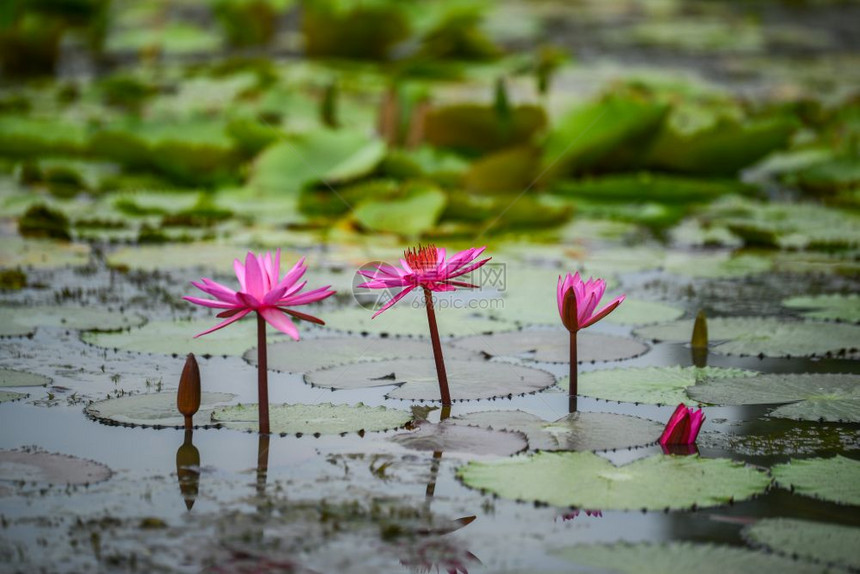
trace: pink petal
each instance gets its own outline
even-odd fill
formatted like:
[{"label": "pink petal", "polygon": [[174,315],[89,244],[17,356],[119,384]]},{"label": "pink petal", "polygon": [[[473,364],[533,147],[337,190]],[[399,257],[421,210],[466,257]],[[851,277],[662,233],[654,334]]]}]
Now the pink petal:
[{"label": "pink petal", "polygon": [[303,305],[316,302],[335,294],[335,290],[330,290],[330,286],[325,286],[303,293],[301,293],[286,297],[277,302],[279,306],[294,306]]},{"label": "pink petal", "polygon": [[188,296],[184,296],[183,299],[195,304],[211,308],[223,309],[227,309],[236,308],[236,304],[222,301],[215,301],[196,297]]},{"label": "pink petal", "polygon": [[245,276],[246,288],[243,290],[254,297],[258,302],[264,298],[265,290],[262,263],[252,252],[248,252],[245,263]]},{"label": "pink petal", "polygon": [[401,291],[393,297],[379,310],[373,314],[372,319],[374,318],[392,306],[415,288],[416,287],[407,287]]},{"label": "pink petal", "polygon": [[212,328],[209,329],[194,336],[194,338],[197,338],[223,328],[239,320],[252,311],[249,309],[245,309]]},{"label": "pink petal", "polygon": [[237,302],[236,296],[236,292],[229,288],[218,283],[205,278],[203,278],[200,283],[193,281],[190,283],[202,291],[217,298],[222,301],[229,302]]},{"label": "pink petal", "polygon": [[612,301],[605,307],[586,321],[587,322],[579,327],[584,328],[589,326],[597,322],[613,311],[625,299],[626,295],[621,295]]},{"label": "pink petal", "polygon": [[705,419],[705,415],[701,408],[690,415],[690,424],[687,435],[685,439],[685,444],[692,444],[696,442],[697,437]]},{"label": "pink petal", "polygon": [[304,264],[306,258],[302,257],[298,261],[285,275],[283,279],[278,283],[278,287],[283,286],[288,288],[294,285],[304,274],[307,268]]},{"label": "pink petal", "polygon": [[245,267],[238,258],[234,260],[234,270],[237,276],[242,291],[246,291],[245,272]]},{"label": "pink petal", "polygon": [[258,310],[261,305],[261,302],[251,295],[243,292],[236,293],[238,298],[244,306],[250,309],[254,310]]},{"label": "pink petal", "polygon": [[679,424],[687,415],[687,408],[682,402],[675,409],[658,441],[662,445],[671,444]]},{"label": "pink petal", "polygon": [[455,272],[447,275],[448,278],[452,278],[460,276],[470,272],[482,266],[493,258],[487,258]]},{"label": "pink petal", "polygon": [[290,320],[288,316],[278,309],[272,308],[262,308],[259,312],[262,317],[272,326],[276,329],[288,335],[295,340],[299,340],[299,333],[297,328],[294,323]]}]

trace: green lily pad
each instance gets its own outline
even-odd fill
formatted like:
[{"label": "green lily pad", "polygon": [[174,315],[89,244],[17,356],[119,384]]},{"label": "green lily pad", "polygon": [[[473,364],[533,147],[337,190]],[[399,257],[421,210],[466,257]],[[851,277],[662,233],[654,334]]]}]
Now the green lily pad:
[{"label": "green lily pad", "polygon": [[[198,268],[225,273],[232,273],[232,263],[235,258],[243,259],[248,250],[241,247],[209,243],[191,243],[151,246],[123,247],[107,256],[108,266],[148,271],[162,271],[168,269]],[[300,254],[282,251],[282,261],[289,262],[297,260]]]},{"label": "green lily pad", "polygon": [[625,298],[624,302],[602,320],[616,324],[634,326],[639,326],[676,320],[684,315],[684,310],[664,303],[637,299]]},{"label": "green lily pad", "polygon": [[[201,319],[177,321],[164,320],[152,321],[140,328],[116,333],[106,333],[86,332],[81,337],[84,342],[100,347],[145,353],[171,355],[185,355],[190,352],[200,356],[235,355],[239,357],[256,339],[256,321],[251,318],[245,318],[225,328],[199,338],[194,338],[195,335],[212,327],[222,321],[214,317],[210,319]],[[276,342],[283,339],[280,334],[270,328],[269,341]]]},{"label": "green lily pad", "polygon": [[732,424],[739,429],[736,434],[731,428],[726,432],[705,432],[699,435],[697,444],[701,447],[725,450],[752,457],[779,457],[805,455],[810,456],[860,450],[860,429],[857,425],[783,420],[761,419]]},{"label": "green lily pad", "polygon": [[47,377],[33,373],[4,368],[0,368],[0,387],[19,387],[44,386],[50,383],[51,379]]},{"label": "green lily pad", "polygon": [[[410,297],[408,296],[375,318],[371,318],[374,311],[356,306],[338,309],[325,314],[326,328],[344,332],[384,335],[399,335],[429,337],[429,331],[426,314],[423,304],[417,307],[410,303]],[[512,330],[517,326],[507,322],[489,319],[462,309],[436,309],[436,315],[440,336],[453,336]]]},{"label": "green lily pad", "polygon": [[[754,376],[756,372],[739,369],[728,369],[712,367],[701,368],[673,366],[674,367],[652,367],[609,369],[585,372],[578,375],[578,395],[622,402],[675,405],[689,400],[685,389],[706,378],[741,377]],[[566,391],[569,386],[569,376],[559,380],[558,385]]]},{"label": "green lily pad", "polygon": [[860,375],[840,374],[762,374],[752,378],[724,378],[717,380],[706,379],[687,389],[687,394],[695,400],[709,404],[734,405],[790,403],[771,412],[769,416],[800,420],[834,422],[860,422]]},{"label": "green lily pad", "polygon": [[448,420],[454,424],[462,424],[500,430],[519,431],[527,436],[529,449],[545,451],[590,451],[609,450],[642,446],[655,442],[664,428],[662,424],[631,416],[607,413],[577,412],[567,415],[556,421],[546,421],[535,415],[518,410],[516,411],[488,411],[471,413]]},{"label": "green lily pad", "polygon": [[450,424],[450,419],[437,424],[423,423],[416,430],[392,436],[389,440],[411,450],[424,451],[440,451],[446,454],[474,454],[488,456],[508,456],[525,450],[528,445],[526,438],[521,432],[493,430]]},{"label": "green lily pad", "polygon": [[763,256],[750,254],[741,254],[737,255],[727,252],[712,253],[690,252],[671,252],[666,255],[665,266],[666,271],[685,276],[699,278],[725,278],[742,277],[772,271],[773,265],[771,258]]},{"label": "green lily pad", "polygon": [[[180,427],[184,426],[184,416],[177,410],[177,392],[163,392],[123,396],[92,403],[85,408],[85,413],[94,419],[107,424],[153,428]],[[234,399],[235,395],[228,393],[220,393],[202,392],[200,408],[193,418],[196,424],[206,426],[210,424],[210,415],[213,410]]]},{"label": "green lily pad", "polygon": [[98,307],[82,308],[63,306],[38,306],[34,307],[0,307],[0,326],[0,332],[5,333],[9,329],[13,329],[15,325],[30,328],[43,326],[48,327],[58,327],[86,331],[100,331],[105,332],[122,330],[143,325],[147,321],[143,316]]},{"label": "green lily pad", "polygon": [[87,485],[104,481],[111,477],[112,471],[106,466],[96,462],[67,455],[36,451],[32,452],[13,450],[0,450],[0,481],[17,481],[69,485]]},{"label": "green lily pad", "polygon": [[222,37],[210,30],[184,23],[176,22],[172,22],[156,27],[144,27],[112,33],[107,40],[106,49],[110,52],[135,52],[156,51],[169,54],[207,53],[218,49],[222,42]]},{"label": "green lily pad", "polygon": [[[457,339],[451,343],[456,346],[493,357],[517,357],[543,362],[551,362],[564,363],[569,362],[569,332],[561,329],[526,330],[488,335],[479,335]],[[645,345],[632,339],[580,331],[577,336],[577,357],[579,363],[617,361],[635,357],[644,354],[649,348]]]},{"label": "green lily pad", "polygon": [[578,545],[557,550],[556,555],[579,565],[604,570],[608,569],[619,574],[684,574],[694,571],[698,574],[721,574],[727,572],[742,574],[757,574],[761,572],[779,572],[785,574],[801,574],[810,572],[810,565],[788,558],[766,553],[753,551],[745,548],[686,542],[674,542],[663,544],[618,542],[614,544]]},{"label": "green lily pad", "polygon": [[677,203],[705,203],[715,198],[730,194],[747,194],[754,188],[736,180],[700,179],[645,172],[632,175],[611,175],[595,178],[559,182],[551,188],[552,193],[578,199],[608,202],[618,201],[623,202],[640,201],[644,199],[655,202],[672,204]]},{"label": "green lily pad", "polygon": [[[355,405],[341,405],[325,404],[309,405],[295,404],[270,405],[270,428],[273,433],[286,434],[299,434],[330,435],[364,431],[368,432],[381,431],[403,427],[413,419],[409,412],[383,407],[372,407],[359,403]],[[255,403],[222,408],[213,412],[212,421],[231,429],[257,431],[258,407]]]},{"label": "green lily pad", "polygon": [[16,237],[4,237],[0,245],[0,267],[23,267],[46,268],[69,266],[81,266],[88,264],[90,249],[88,245],[77,244],[59,241],[24,239]]},{"label": "green lily pad", "polygon": [[[425,401],[439,401],[440,397],[435,362],[427,359],[397,359],[391,360],[359,363],[318,370],[305,374],[305,382],[315,386],[337,389],[349,389],[397,385],[399,387],[386,394],[388,398]],[[486,399],[538,392],[551,386],[555,379],[550,372],[507,363],[486,361],[446,360],[445,364],[452,400]]]},{"label": "green lily pad", "polygon": [[784,300],[783,305],[788,308],[805,310],[800,313],[807,318],[851,322],[856,323],[860,322],[860,295],[856,294],[846,295],[830,295],[795,297]]},{"label": "green lily pad", "polygon": [[476,104],[457,104],[433,109],[428,112],[424,121],[425,138],[432,146],[479,153],[498,150],[515,145],[528,143],[532,136],[544,127],[546,120],[545,112],[540,106],[524,105],[509,108],[507,113],[501,113],[492,106]]},{"label": "green lily pad", "polygon": [[8,391],[0,391],[0,403],[19,400],[27,397],[27,394]]},{"label": "green lily pad", "polygon": [[[539,286],[539,291],[532,293],[508,290],[503,309],[495,310],[489,313],[492,317],[507,321],[513,321],[522,325],[560,325],[560,320],[557,305],[551,304],[534,305],[535,297],[543,296],[548,297],[555,295],[555,283]],[[622,325],[639,326],[676,320],[685,314],[683,309],[662,303],[638,299],[626,298],[623,303],[601,321]],[[612,299],[607,297],[605,303]]]},{"label": "green lily pad", "polygon": [[490,491],[504,498],[545,503],[557,506],[570,506],[608,510],[658,510],[716,506],[747,499],[763,492],[771,481],[766,474],[739,463],[725,459],[707,459],[696,456],[652,456],[618,467],[598,455],[588,452],[540,452],[535,454],[487,462],[472,462],[458,469],[457,475],[468,486]]},{"label": "green lily pad", "polygon": [[774,466],[770,471],[777,484],[798,494],[821,499],[839,504],[860,505],[860,462],[838,455],[831,458],[819,458],[792,460],[787,463]]},{"label": "green lily pad", "polygon": [[[708,328],[712,351],[723,354],[746,355],[761,355],[773,357],[798,356],[844,355],[853,356],[857,354],[860,337],[860,327],[854,325],[807,321],[790,321],[767,317],[732,317],[708,319]],[[670,323],[639,328],[633,333],[642,338],[668,342],[690,342],[694,321],[690,319]]]},{"label": "green lily pad", "polygon": [[[341,336],[290,341],[285,341],[268,345],[268,369],[272,370],[297,373],[303,373],[321,368],[365,361],[404,358],[429,359],[433,357],[432,347],[429,341],[420,339]],[[444,343],[442,347],[445,360],[456,359],[465,360],[479,358],[476,354]],[[244,359],[253,365],[257,365],[257,347],[245,351]]]},{"label": "green lily pad", "polygon": [[849,526],[785,518],[765,518],[743,529],[743,537],[753,544],[761,545],[781,554],[834,565],[845,568],[860,569],[860,554],[857,550],[856,544],[860,537],[860,528]]},{"label": "green lily pad", "polygon": [[406,189],[398,196],[385,199],[368,199],[357,204],[353,210],[353,217],[367,231],[394,233],[406,237],[415,237],[433,228],[441,215],[447,202],[447,196],[433,185],[415,184]]}]

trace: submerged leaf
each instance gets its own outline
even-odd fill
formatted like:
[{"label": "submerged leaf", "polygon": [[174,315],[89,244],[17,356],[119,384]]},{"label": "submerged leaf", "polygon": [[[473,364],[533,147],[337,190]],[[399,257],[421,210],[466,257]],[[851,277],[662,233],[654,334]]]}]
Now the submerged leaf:
[{"label": "submerged leaf", "polygon": [[508,432],[460,426],[447,421],[436,424],[426,423],[420,425],[417,430],[393,436],[389,440],[411,450],[424,451],[442,451],[445,455],[454,454],[467,454],[491,456],[507,456],[525,450],[528,445],[524,435],[519,432]]},{"label": "submerged leaf", "polygon": [[65,485],[87,485],[104,481],[111,477],[112,471],[106,466],[96,462],[62,454],[58,454],[39,451],[31,452],[12,450],[0,450],[0,481],[32,482]]},{"label": "submerged leaf", "polygon": [[507,499],[542,502],[556,506],[570,506],[608,510],[657,510],[715,506],[746,499],[763,492],[771,481],[767,475],[750,467],[725,459],[707,459],[696,456],[652,456],[618,467],[601,457],[589,452],[541,452],[531,455],[486,462],[472,462],[458,469],[458,477],[468,486],[490,491]]},{"label": "submerged leaf", "polygon": [[[269,409],[271,432],[283,434],[340,434],[363,431],[369,432],[400,428],[412,421],[412,416],[409,412],[382,407],[371,407],[360,403],[356,405],[343,405],[321,404],[314,405],[292,404],[271,405]],[[231,429],[257,431],[258,407],[255,403],[228,407],[215,410],[212,414],[212,421]]]},{"label": "submerged leaf", "polygon": [[784,488],[790,488],[794,493],[821,499],[839,504],[860,505],[860,462],[838,455],[830,458],[794,459],[787,463],[774,466],[771,471],[776,483]]}]

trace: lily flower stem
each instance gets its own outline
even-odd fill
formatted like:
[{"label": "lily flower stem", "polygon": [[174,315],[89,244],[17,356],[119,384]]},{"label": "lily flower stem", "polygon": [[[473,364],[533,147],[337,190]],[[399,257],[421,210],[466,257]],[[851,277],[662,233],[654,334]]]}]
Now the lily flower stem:
[{"label": "lily flower stem", "polygon": [[448,384],[447,377],[438,330],[431,291],[425,287],[424,292],[430,332],[438,380],[441,396],[442,406],[449,406],[452,404]]},{"label": "lily flower stem", "polygon": [[266,323],[262,315],[257,313],[258,349],[258,404],[259,434],[270,435],[269,410],[267,375],[267,357],[266,334]]},{"label": "lily flower stem", "polygon": [[577,401],[578,387],[577,380],[578,372],[577,345],[577,330],[570,330],[570,358],[569,381],[569,413],[577,412]]}]

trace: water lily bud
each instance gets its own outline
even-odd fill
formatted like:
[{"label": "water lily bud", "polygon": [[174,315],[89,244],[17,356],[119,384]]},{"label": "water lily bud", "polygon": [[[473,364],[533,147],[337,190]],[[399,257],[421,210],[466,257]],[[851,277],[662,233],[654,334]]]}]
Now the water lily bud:
[{"label": "water lily bud", "polygon": [[201,399],[201,388],[199,368],[193,353],[189,353],[181,375],[177,396],[177,407],[180,413],[184,415],[186,427],[191,427],[191,418],[199,410]]},{"label": "water lily bud", "polygon": [[703,349],[708,347],[708,332],[705,312],[701,309],[697,315],[695,321],[691,341],[691,347],[695,349]]}]

